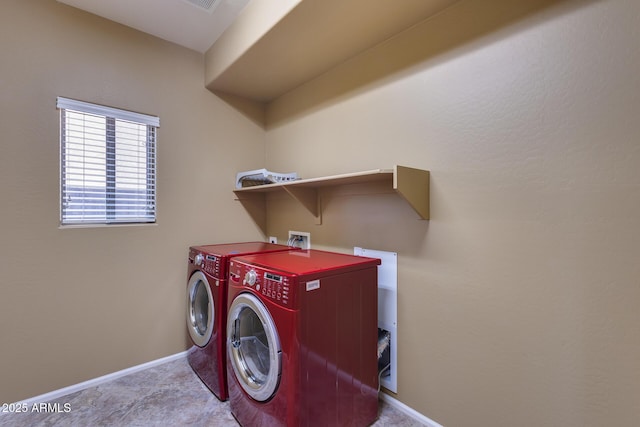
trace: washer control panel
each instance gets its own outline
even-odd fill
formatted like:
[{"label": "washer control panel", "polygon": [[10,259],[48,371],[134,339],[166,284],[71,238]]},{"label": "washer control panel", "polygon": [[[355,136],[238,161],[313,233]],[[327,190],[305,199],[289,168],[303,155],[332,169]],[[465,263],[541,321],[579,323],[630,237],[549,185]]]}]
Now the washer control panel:
[{"label": "washer control panel", "polygon": [[242,262],[230,261],[229,272],[230,283],[253,289],[254,292],[259,294],[263,297],[286,306],[291,306],[292,300],[292,281],[290,276],[267,270],[259,267],[246,264]]},{"label": "washer control panel", "polygon": [[189,258],[194,264],[199,269],[204,272],[208,274],[217,278],[221,277],[220,276],[221,264],[221,258],[217,256],[210,254],[203,253],[195,250],[191,250],[190,253]]}]

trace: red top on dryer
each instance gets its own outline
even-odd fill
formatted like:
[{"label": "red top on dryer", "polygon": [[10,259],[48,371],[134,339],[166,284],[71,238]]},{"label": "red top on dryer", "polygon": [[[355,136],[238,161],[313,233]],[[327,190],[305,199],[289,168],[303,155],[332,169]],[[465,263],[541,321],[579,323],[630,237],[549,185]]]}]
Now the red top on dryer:
[{"label": "red top on dryer", "polygon": [[268,269],[276,269],[299,277],[303,281],[305,277],[320,274],[325,275],[334,270],[340,270],[340,272],[352,271],[381,264],[381,260],[376,258],[371,258],[310,249],[312,250],[296,250],[281,252],[262,253],[258,255],[242,256],[239,260],[250,264]]}]

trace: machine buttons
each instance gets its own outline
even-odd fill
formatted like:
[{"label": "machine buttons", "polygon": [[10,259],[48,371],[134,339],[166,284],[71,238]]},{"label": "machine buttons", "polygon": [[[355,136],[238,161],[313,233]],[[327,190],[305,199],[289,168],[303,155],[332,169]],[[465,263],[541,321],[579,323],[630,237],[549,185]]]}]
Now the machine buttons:
[{"label": "machine buttons", "polygon": [[259,291],[263,296],[283,304],[289,304],[289,288],[288,284],[282,280],[282,276],[278,276],[270,273],[264,273],[264,281],[261,285],[256,285],[256,291]]}]

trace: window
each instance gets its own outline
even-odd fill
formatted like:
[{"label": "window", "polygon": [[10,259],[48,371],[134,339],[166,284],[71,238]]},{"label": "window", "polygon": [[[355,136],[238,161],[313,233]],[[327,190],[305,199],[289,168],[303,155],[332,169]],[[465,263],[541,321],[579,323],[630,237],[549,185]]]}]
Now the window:
[{"label": "window", "polygon": [[160,118],[59,97],[56,104],[60,110],[61,136],[61,225],[87,224],[154,223],[156,218],[156,134]]}]

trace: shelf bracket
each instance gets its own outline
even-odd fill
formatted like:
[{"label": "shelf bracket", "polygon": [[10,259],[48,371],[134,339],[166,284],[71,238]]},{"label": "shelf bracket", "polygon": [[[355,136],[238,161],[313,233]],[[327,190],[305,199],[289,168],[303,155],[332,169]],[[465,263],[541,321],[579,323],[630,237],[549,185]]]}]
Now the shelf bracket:
[{"label": "shelf bracket", "polygon": [[315,188],[311,187],[296,187],[294,184],[289,186],[283,186],[284,190],[292,197],[301,204],[314,216],[316,224],[322,224],[321,204],[320,203],[319,191]]},{"label": "shelf bracket", "polygon": [[393,187],[409,204],[418,214],[421,218],[426,220],[430,218],[429,188],[430,180],[430,175],[429,171],[396,165],[394,168],[393,181]]},{"label": "shelf bracket", "polygon": [[267,234],[266,205],[266,193],[241,193],[235,192],[238,201],[240,201],[244,208],[249,214],[258,227],[262,230],[265,235]]}]

